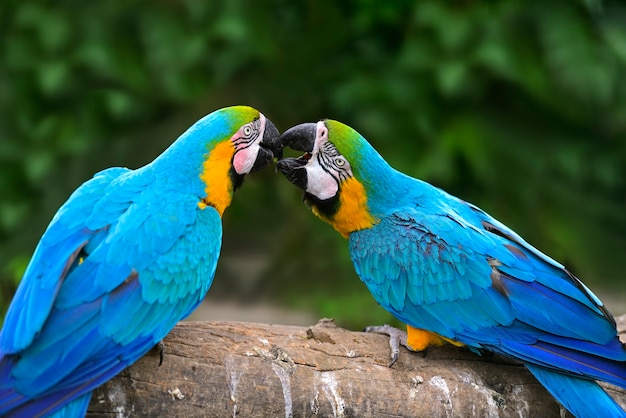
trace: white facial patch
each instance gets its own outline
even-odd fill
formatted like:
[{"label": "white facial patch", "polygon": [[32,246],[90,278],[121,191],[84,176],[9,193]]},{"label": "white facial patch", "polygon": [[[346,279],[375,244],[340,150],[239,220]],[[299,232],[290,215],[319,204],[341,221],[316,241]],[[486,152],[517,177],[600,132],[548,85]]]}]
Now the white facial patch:
[{"label": "white facial patch", "polygon": [[323,200],[333,197],[338,191],[338,183],[330,174],[323,169],[315,155],[310,160],[305,167],[307,171],[307,186],[306,191]]},{"label": "white facial patch", "polygon": [[265,129],[266,119],[261,113],[259,120],[242,126],[238,131],[231,139],[235,145],[236,149],[233,159],[233,166],[237,174],[246,174],[250,172],[256,160]]},{"label": "white facial patch", "polygon": [[[348,169],[347,174],[352,175],[351,171],[349,167],[342,167],[343,175],[338,171],[338,168],[333,162],[338,160],[328,153],[339,155],[336,149],[328,140],[328,129],[323,121],[317,123],[316,137],[311,157],[305,167],[307,171],[307,187],[306,191],[323,200],[330,198],[336,195],[339,189],[339,180],[345,177],[346,168]],[[339,158],[344,161],[343,157]],[[323,165],[320,161],[325,162]]]}]

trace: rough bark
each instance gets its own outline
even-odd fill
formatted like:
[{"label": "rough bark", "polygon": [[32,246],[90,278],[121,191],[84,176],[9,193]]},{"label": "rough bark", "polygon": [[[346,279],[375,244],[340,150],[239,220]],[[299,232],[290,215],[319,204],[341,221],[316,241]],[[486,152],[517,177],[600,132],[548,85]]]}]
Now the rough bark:
[{"label": "rough bark", "polygon": [[[474,355],[466,350],[451,346],[429,349],[425,355],[402,349],[398,362],[389,369],[389,340],[384,336],[350,331],[337,327],[331,320],[322,320],[316,326],[304,327],[233,322],[182,322],[165,339],[164,361],[160,368],[158,350],[152,351],[118,376],[95,391],[88,412],[89,417],[163,416],[172,417],[222,417],[226,416],[257,417],[345,416],[420,417],[560,417],[562,411],[554,400],[522,365],[499,357]],[[606,385],[611,395],[626,408],[626,391]],[[621,316],[618,327],[626,337],[626,316]]]}]

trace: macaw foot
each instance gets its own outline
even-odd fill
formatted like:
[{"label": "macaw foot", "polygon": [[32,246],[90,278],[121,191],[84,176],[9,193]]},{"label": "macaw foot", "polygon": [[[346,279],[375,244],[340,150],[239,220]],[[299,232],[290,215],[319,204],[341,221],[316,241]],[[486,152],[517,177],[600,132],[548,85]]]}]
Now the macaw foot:
[{"label": "macaw foot", "polygon": [[159,367],[162,365],[164,357],[164,349],[165,345],[162,339],[156,346],[159,352]]},{"label": "macaw foot", "polygon": [[386,324],[379,326],[369,326],[364,329],[364,332],[381,334],[389,336],[389,342],[391,350],[391,360],[388,366],[391,367],[398,360],[401,345],[412,351],[417,351],[408,345],[408,334],[404,331]]},{"label": "macaw foot", "polygon": [[414,352],[421,352],[425,355],[427,347],[434,346],[441,346],[448,343],[458,346],[463,346],[463,344],[441,336],[432,332],[407,325],[407,332],[400,330],[389,325],[371,326],[366,328],[364,332],[372,332],[390,336],[391,358],[391,362],[388,366],[392,366],[397,360],[399,355],[399,347],[401,345]]}]

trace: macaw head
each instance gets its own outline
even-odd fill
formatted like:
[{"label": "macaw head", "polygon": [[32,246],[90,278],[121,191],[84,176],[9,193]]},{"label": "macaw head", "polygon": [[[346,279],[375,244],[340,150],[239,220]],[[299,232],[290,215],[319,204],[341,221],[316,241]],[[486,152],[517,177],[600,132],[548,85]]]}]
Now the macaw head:
[{"label": "macaw head", "polygon": [[367,141],[357,131],[346,125],[333,120],[325,120],[315,123],[306,123],[290,128],[280,138],[280,145],[306,153],[298,158],[286,158],[279,161],[277,167],[291,183],[304,190],[304,201],[312,210],[314,214],[331,224],[336,230],[346,237],[352,232],[373,226],[377,222],[383,209],[379,204],[378,196],[384,195],[385,177],[390,175],[392,169]]},{"label": "macaw head", "polygon": [[188,131],[188,133],[195,131],[208,133],[206,147],[209,152],[214,152],[216,148],[220,146],[232,148],[232,168],[235,175],[241,176],[268,166],[274,160],[274,152],[278,150],[279,132],[272,122],[256,109],[248,106],[232,106],[217,110],[196,122]]},{"label": "macaw head", "polygon": [[275,157],[280,158],[282,149],[279,145],[279,132],[272,122],[256,109],[248,106],[233,106],[216,110],[197,121],[184,133],[154,162],[155,166],[160,165],[169,178],[182,188],[192,184],[200,198],[199,205],[203,209],[209,206],[213,207],[221,214],[230,205],[234,191],[240,187],[246,174],[259,170],[271,164]]}]

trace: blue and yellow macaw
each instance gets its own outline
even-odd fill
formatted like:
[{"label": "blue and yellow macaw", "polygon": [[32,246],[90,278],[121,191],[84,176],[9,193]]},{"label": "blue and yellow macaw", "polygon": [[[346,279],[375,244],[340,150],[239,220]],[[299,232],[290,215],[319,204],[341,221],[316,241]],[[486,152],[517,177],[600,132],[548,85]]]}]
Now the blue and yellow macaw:
[{"label": "blue and yellow macaw", "polygon": [[274,125],[260,112],[248,106],[236,106],[218,110],[197,121],[154,161],[140,169],[112,168],[100,172],[79,187],[56,214],[39,242],[8,310],[0,336],[0,417],[48,416],[81,417],[85,415],[92,391],[138,359],[162,340],[179,321],[189,315],[203,299],[212,282],[220,252],[222,235],[221,216],[247,173],[268,166],[274,158],[273,149],[279,134]]},{"label": "blue and yellow macaw", "polygon": [[516,233],[477,207],[426,183],[393,169],[357,131],[337,121],[326,120],[292,127],[281,136],[281,144],[306,153],[300,157],[280,160],[277,167],[292,183],[304,190],[304,199],[315,215],[329,223],[349,241],[349,249],[356,272],[379,304],[407,325],[409,346],[416,350],[449,342],[467,347],[474,352],[490,351],[521,360],[554,397],[577,417],[622,417],[626,414],[595,380],[602,380],[626,389],[626,349],[618,338],[614,319],[595,295],[563,266],[527,243]]}]

